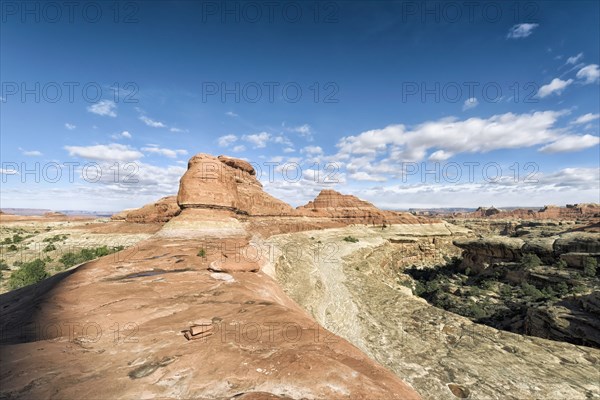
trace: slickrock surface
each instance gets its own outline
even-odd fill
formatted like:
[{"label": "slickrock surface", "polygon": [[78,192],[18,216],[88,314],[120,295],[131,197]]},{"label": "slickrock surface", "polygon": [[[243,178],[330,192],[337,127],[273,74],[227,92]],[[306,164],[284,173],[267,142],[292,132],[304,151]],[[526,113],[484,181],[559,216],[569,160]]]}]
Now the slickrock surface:
[{"label": "slickrock surface", "polygon": [[[411,290],[403,286],[405,260],[411,248],[433,238],[419,235],[419,225],[396,225],[387,230],[353,227],[279,235],[269,238],[280,249],[291,249],[277,256],[275,266],[270,272],[283,286],[284,290],[326,328],[347,339],[408,382],[427,400],[466,398],[507,400],[536,399],[556,400],[600,398],[600,350],[593,348],[500,331],[430,305],[424,300],[412,295]],[[465,234],[458,229],[453,234],[441,224],[431,224],[429,233],[439,240],[452,241]],[[597,298],[586,299],[588,307],[598,307]],[[360,239],[355,244],[342,240],[348,235]],[[445,252],[446,247],[438,243],[436,248]]]},{"label": "slickrock surface", "polygon": [[[260,234],[296,231],[341,222],[301,216],[288,205],[264,193],[249,164],[240,160],[201,154],[191,158],[188,170],[181,180],[177,200],[182,212],[169,219],[155,235],[133,247],[65,271],[41,282],[0,296],[1,344],[0,398],[36,399],[41,398],[138,399],[142,398],[339,399],[420,399],[419,395],[399,377],[376,363],[350,343],[324,329],[285,294],[278,284],[261,270],[272,268],[272,252],[261,243]],[[211,321],[211,328],[196,335],[192,332],[199,321]],[[155,205],[148,205],[138,211],[153,217],[143,221],[156,220]],[[272,218],[288,215],[281,226],[274,226]]]}]

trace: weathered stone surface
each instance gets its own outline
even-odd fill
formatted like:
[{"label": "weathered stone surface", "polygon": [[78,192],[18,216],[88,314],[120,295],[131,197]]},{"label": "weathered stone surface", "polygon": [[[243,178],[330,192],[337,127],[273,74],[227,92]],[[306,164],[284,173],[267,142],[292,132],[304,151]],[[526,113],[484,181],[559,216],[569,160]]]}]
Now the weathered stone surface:
[{"label": "weathered stone surface", "polygon": [[594,203],[582,203],[580,204],[567,204],[565,208],[553,205],[548,205],[539,210],[527,209],[501,210],[494,208],[488,208],[480,207],[475,211],[462,216],[470,218],[511,219],[526,219],[540,220],[545,219],[558,220],[596,219],[600,218],[600,204]]},{"label": "weathered stone surface", "polygon": [[555,254],[560,254],[572,252],[579,253],[600,253],[600,237],[597,233],[577,232],[567,233],[563,235],[555,241],[553,246]]},{"label": "weathered stone surface", "polygon": [[522,249],[525,243],[522,239],[497,236],[474,239],[460,239],[453,242],[454,245],[465,250],[461,266],[466,269],[469,268],[473,271],[478,273],[492,265],[499,262],[518,262],[521,258],[523,254]]},{"label": "weathered stone surface", "polygon": [[188,169],[181,179],[177,201],[182,208],[216,208],[227,209],[242,214],[255,216],[268,215],[290,215],[295,212],[290,205],[271,196],[262,190],[262,185],[257,179],[253,167],[245,161],[222,156],[216,157],[206,154],[198,154],[191,158],[188,164]]},{"label": "weathered stone surface", "polygon": [[164,223],[169,221],[169,220],[180,213],[180,208],[174,195],[162,198],[156,202],[148,204],[138,209],[126,210],[112,216],[111,219],[117,221],[124,221],[138,223]]},{"label": "weathered stone surface", "polygon": [[342,220],[348,223],[387,225],[397,223],[420,223],[426,221],[409,213],[396,212],[380,210],[372,204],[366,201],[360,199],[352,195],[345,195],[330,189],[326,189],[321,191],[316,198],[305,205],[297,208],[301,215],[312,217],[328,217]]}]

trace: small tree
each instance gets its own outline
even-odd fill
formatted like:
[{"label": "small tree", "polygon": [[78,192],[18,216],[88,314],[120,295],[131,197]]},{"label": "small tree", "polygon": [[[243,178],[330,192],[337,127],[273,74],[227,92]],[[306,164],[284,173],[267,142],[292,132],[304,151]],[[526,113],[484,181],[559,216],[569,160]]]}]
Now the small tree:
[{"label": "small tree", "polygon": [[554,264],[555,268],[560,269],[562,270],[567,268],[568,266],[567,262],[563,259],[559,259],[559,261],[558,262]]}]

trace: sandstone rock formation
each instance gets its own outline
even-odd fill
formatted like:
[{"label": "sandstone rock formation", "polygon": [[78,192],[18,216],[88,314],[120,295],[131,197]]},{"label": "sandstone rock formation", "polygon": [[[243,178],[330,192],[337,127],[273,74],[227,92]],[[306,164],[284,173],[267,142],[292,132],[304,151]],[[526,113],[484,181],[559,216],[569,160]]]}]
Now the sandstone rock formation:
[{"label": "sandstone rock formation", "polygon": [[600,220],[600,204],[594,203],[583,203],[579,204],[567,204],[565,208],[553,205],[548,205],[539,210],[527,209],[499,210],[493,207],[489,208],[480,207],[475,212],[460,215],[461,217],[472,218],[509,219],[526,219],[540,220],[544,219],[563,220],[592,219]]},{"label": "sandstone rock formation", "polygon": [[291,215],[295,212],[290,205],[269,195],[262,190],[262,184],[258,181],[253,167],[245,161],[222,156],[216,157],[206,154],[198,154],[191,158],[188,164],[188,169],[181,179],[177,200],[181,208],[192,208],[225,209],[241,214],[256,216],[281,215]]},{"label": "sandstone rock formation", "polygon": [[303,206],[297,208],[301,215],[315,217],[325,217],[342,220],[347,223],[388,225],[398,223],[419,223],[423,220],[409,213],[396,212],[380,210],[372,204],[366,201],[360,199],[352,195],[345,195],[330,189],[326,189],[321,191],[317,197]]},{"label": "sandstone rock formation", "polygon": [[138,209],[127,212],[124,220],[128,222],[147,223],[161,223],[168,222],[170,219],[179,214],[180,208],[176,200],[176,196],[161,197],[157,202],[148,204]]}]

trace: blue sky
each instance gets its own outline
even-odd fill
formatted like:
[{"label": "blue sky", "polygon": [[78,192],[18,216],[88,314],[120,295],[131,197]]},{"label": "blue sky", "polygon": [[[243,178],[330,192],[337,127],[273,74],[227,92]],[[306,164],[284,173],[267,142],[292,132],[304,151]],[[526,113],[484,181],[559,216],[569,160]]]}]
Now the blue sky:
[{"label": "blue sky", "polygon": [[195,153],[225,154],[254,162],[266,191],[296,206],[308,202],[324,187],[354,194],[384,208],[508,206],[600,202],[599,149],[600,7],[598,1],[494,2],[363,2],[271,2],[203,1],[93,2],[53,3],[35,2],[2,2],[0,37],[1,206],[112,211],[137,206],[176,192],[188,159]]}]

